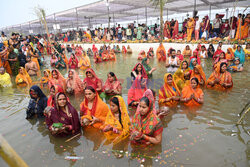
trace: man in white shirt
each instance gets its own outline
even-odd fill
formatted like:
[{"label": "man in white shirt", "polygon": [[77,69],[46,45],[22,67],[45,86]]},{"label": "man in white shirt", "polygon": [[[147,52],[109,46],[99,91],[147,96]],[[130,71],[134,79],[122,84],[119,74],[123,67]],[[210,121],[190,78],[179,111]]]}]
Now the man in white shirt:
[{"label": "man in white shirt", "polygon": [[195,21],[195,40],[197,41],[199,38],[200,24],[199,18],[197,15],[195,18],[196,23]]},{"label": "man in white shirt", "polygon": [[219,14],[216,14],[216,17],[213,21],[213,30],[216,34],[216,36],[217,38],[220,34],[220,27],[222,23],[221,19],[219,18]]}]

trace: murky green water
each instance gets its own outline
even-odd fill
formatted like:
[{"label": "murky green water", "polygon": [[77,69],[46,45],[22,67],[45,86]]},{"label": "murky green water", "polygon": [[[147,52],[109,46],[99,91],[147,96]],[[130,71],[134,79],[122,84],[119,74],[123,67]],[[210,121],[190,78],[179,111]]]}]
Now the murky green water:
[{"label": "murky green water", "polygon": [[[250,121],[250,114],[247,115],[242,125],[234,126],[239,117],[237,115],[249,101],[250,97],[250,91],[249,87],[250,83],[250,64],[249,60],[244,67],[245,71],[241,73],[232,74],[234,86],[231,92],[217,92],[213,90],[204,90],[205,98],[205,103],[201,108],[191,111],[180,105],[171,111],[171,114],[163,119],[164,127],[162,145],[145,149],[137,148],[131,148],[129,142],[125,142],[118,148],[113,148],[112,145],[105,145],[105,139],[100,132],[83,132],[83,135],[69,142],[65,143],[68,138],[56,138],[50,135],[49,131],[45,127],[44,120],[35,120],[29,121],[25,119],[25,113],[29,98],[24,90],[10,89],[0,90],[0,132],[23,159],[27,162],[29,166],[61,166],[59,167],[69,166],[138,166],[142,165],[147,166],[205,166],[222,166],[226,167],[231,166],[245,167],[249,166],[250,158],[250,143],[249,139]],[[113,71],[119,79],[124,79],[123,88],[123,98],[127,101],[127,77],[129,77],[132,69],[137,62],[137,55],[117,55],[117,61],[97,64],[93,64],[93,67],[100,78],[106,80],[106,75],[109,71]],[[155,60],[150,63],[158,68],[153,77],[156,81],[155,88],[161,86],[163,76],[166,71],[164,64],[160,64]],[[211,73],[211,61],[207,60],[202,62],[207,78]],[[83,157],[83,160],[72,161],[63,159],[68,155],[73,156]],[[73,104],[79,111],[79,105],[81,100],[70,99]],[[7,166],[4,161],[0,158],[0,167]],[[82,79],[84,72],[80,72]],[[64,75],[67,72],[63,71]]]}]

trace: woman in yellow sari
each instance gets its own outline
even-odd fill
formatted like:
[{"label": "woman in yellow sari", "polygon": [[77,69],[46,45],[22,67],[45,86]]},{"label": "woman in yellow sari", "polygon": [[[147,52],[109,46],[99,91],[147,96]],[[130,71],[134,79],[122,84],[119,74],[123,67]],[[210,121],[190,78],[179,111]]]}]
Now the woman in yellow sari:
[{"label": "woman in yellow sari", "polygon": [[191,40],[192,35],[194,28],[194,23],[195,23],[193,18],[189,18],[187,24],[187,42],[190,42]]},{"label": "woman in yellow sari", "polygon": [[166,73],[164,76],[164,84],[159,91],[159,107],[166,106],[172,107],[177,105],[179,100],[180,100],[180,92],[177,86],[173,80],[173,77],[171,73]]},{"label": "woman in yellow sari", "polygon": [[190,67],[189,69],[188,64],[188,63],[185,59],[181,64],[178,70],[174,73],[173,77],[174,81],[176,84],[179,90],[182,90],[185,86],[189,85],[190,80],[189,82]]},{"label": "woman in yellow sari", "polygon": [[220,90],[225,90],[233,87],[233,83],[232,78],[230,73],[226,71],[227,67],[227,64],[224,62],[223,61],[220,65],[220,68],[216,68],[211,75],[207,81],[207,86],[208,88],[212,88]]},{"label": "woman in yellow sari", "polygon": [[15,81],[18,87],[25,87],[29,86],[27,87],[31,86],[32,82],[32,81],[29,75],[25,69],[26,68],[20,67],[19,69],[19,73],[16,77]]},{"label": "woman in yellow sari", "polygon": [[100,130],[105,121],[109,109],[106,103],[103,102],[100,98],[97,92],[93,87],[89,86],[88,85],[85,89],[85,94],[84,101],[81,103],[80,107],[81,123],[83,127],[91,127],[91,126]]},{"label": "woman in yellow sari", "polygon": [[10,76],[5,70],[3,67],[0,67],[0,88],[3,87],[3,88],[7,87],[11,87],[12,85]]},{"label": "woman in yellow sari", "polygon": [[91,68],[90,58],[88,57],[85,51],[84,52],[83,50],[82,55],[78,64],[78,66],[81,70],[85,70],[89,68]]},{"label": "woman in yellow sari", "polygon": [[48,85],[49,81],[52,77],[51,71],[48,69],[47,69],[43,71],[44,76],[41,78],[40,83],[41,88],[48,88]]},{"label": "woman in yellow sari", "polygon": [[105,133],[105,135],[108,141],[113,141],[114,144],[116,144],[125,139],[129,136],[130,119],[128,113],[126,105],[122,97],[120,96],[115,96],[111,99],[110,100],[110,109],[106,117],[106,119],[104,125],[102,126]]}]

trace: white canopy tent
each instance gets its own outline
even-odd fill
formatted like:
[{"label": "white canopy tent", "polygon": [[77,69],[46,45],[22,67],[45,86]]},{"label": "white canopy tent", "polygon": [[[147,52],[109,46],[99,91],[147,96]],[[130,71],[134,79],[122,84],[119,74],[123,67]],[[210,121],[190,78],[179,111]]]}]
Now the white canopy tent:
[{"label": "white canopy tent", "polygon": [[[74,8],[60,12],[49,15],[46,17],[48,26],[50,32],[54,32],[53,26],[56,27],[60,27],[61,30],[74,29],[105,25],[113,25],[117,23],[132,22],[137,22],[142,19],[147,25],[153,22],[149,23],[148,20],[154,18],[156,21],[159,16],[159,8],[154,7],[150,0],[100,0],[100,1],[86,5]],[[231,8],[229,17],[232,16],[232,11],[234,7],[238,7],[247,8],[249,5],[249,0],[235,0],[237,1],[229,0],[168,0],[164,7],[164,12],[163,14],[169,18],[174,15],[191,13],[195,10],[199,11],[207,11],[209,16],[211,16],[211,11],[216,10]],[[40,33],[44,33],[44,28],[39,19],[20,24],[1,28],[6,34],[16,31],[27,34],[31,32],[35,34]],[[246,12],[250,12],[247,9]]]}]

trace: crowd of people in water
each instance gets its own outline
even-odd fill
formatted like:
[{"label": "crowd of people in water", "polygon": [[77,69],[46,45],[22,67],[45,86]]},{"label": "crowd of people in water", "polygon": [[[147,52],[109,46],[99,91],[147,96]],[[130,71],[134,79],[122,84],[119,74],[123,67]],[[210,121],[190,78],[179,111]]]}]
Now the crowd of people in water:
[{"label": "crowd of people in water", "polygon": [[[238,17],[233,16],[228,19],[221,19],[225,16],[222,14],[216,14],[215,19],[210,20],[208,16],[201,18],[198,16],[188,18],[184,20],[182,24],[179,24],[178,20],[165,21],[164,25],[163,32],[164,39],[181,40],[185,40],[188,42],[192,40],[197,41],[202,39],[206,40],[214,38],[221,38],[230,37],[227,39],[237,39],[235,40],[247,39],[249,33],[250,14],[245,15],[243,14],[239,14]],[[118,41],[133,41],[138,40],[151,41],[160,40],[160,26],[156,24],[154,25],[148,26],[145,24],[138,24],[132,23],[125,27],[124,27],[119,24],[111,28],[100,28],[81,30],[72,30],[62,33],[55,34],[51,34],[51,38],[52,38],[56,41],[70,42],[74,41],[83,42]]]},{"label": "crowd of people in water", "polygon": [[[29,102],[26,117],[28,119],[45,117],[47,127],[52,134],[56,136],[61,136],[74,135],[80,132],[83,126],[83,130],[90,127],[101,130],[110,142],[118,143],[130,137],[132,143],[145,145],[161,143],[163,129],[161,118],[169,114],[169,108],[174,107],[180,103],[188,107],[196,107],[201,106],[204,102],[204,97],[203,88],[214,89],[221,91],[225,91],[233,88],[233,80],[231,76],[231,72],[239,72],[243,71],[245,59],[249,57],[250,51],[250,46],[249,42],[245,47],[235,45],[224,52],[221,48],[223,44],[220,42],[216,50],[211,43],[207,49],[204,45],[198,44],[196,49],[192,51],[187,44],[183,51],[170,48],[167,52],[162,43],[155,52],[151,47],[146,55],[146,51],[141,51],[138,57],[139,62],[131,70],[131,86],[128,92],[127,106],[122,96],[122,85],[115,73],[111,72],[107,73],[107,79],[104,84],[91,67],[90,58],[93,58],[95,63],[106,61],[112,61],[116,59],[116,53],[128,54],[132,52],[131,48],[123,46],[121,50],[118,45],[113,47],[104,45],[98,50],[94,45],[85,52],[81,46],[67,45],[61,45],[53,40],[50,44],[40,36],[30,36],[21,38],[19,34],[13,33],[10,39],[6,39],[0,43],[0,87],[12,87],[11,76],[15,77],[15,85],[19,88],[27,87],[31,98]],[[158,90],[149,89],[148,83],[157,69],[150,66],[150,61],[156,57],[159,62],[165,63],[167,73],[164,75],[162,87]],[[207,79],[201,65],[201,59],[211,58],[213,61],[213,70],[209,78]],[[80,114],[75,108],[69,100],[68,96],[85,96],[80,106]],[[46,63],[44,57],[50,55],[50,65],[51,69],[46,69],[41,73],[42,66]],[[68,69],[68,77],[66,78],[60,73],[60,69]],[[85,77],[82,81],[78,74],[77,70],[81,70],[85,72]],[[128,108],[135,110],[134,116],[131,118],[128,112]],[[156,109],[156,97],[158,96],[159,109]],[[46,88],[49,93],[48,97],[43,93]],[[34,76],[41,79],[37,81],[33,80]],[[70,58],[66,58],[69,54]]]}]

